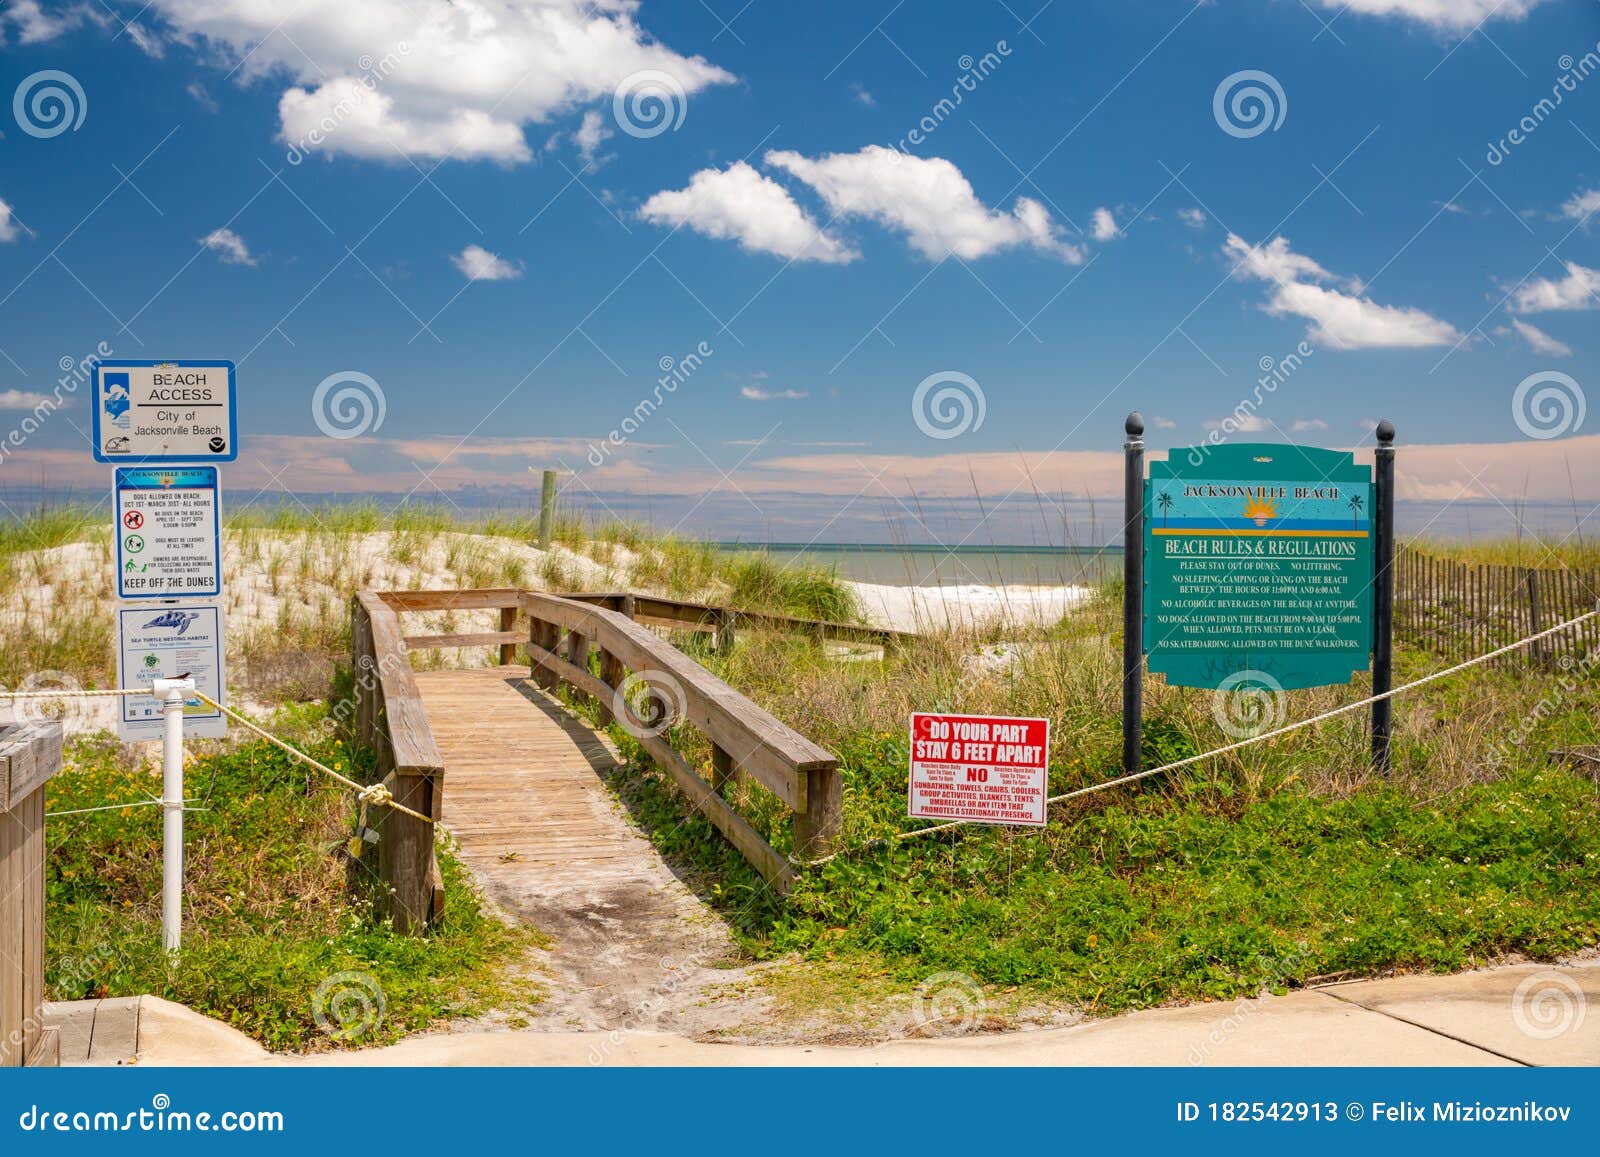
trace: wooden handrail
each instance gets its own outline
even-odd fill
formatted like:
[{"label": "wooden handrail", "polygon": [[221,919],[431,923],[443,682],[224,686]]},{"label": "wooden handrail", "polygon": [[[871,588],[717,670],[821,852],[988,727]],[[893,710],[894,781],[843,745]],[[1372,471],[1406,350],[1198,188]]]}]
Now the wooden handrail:
[{"label": "wooden handrail", "polygon": [[[443,762],[427,720],[394,607],[377,593],[362,590],[352,602],[352,641],[356,686],[356,731],[361,742],[376,749],[379,775],[397,801],[438,821],[442,811]],[[379,809],[372,823],[378,832],[377,871],[387,891],[383,906],[399,931],[420,932],[442,914],[443,896],[442,880],[434,850],[433,825],[391,809]]]},{"label": "wooden handrail", "polygon": [[632,599],[635,620],[707,631],[723,631],[730,623],[734,627],[799,634],[817,638],[885,645],[900,645],[917,639],[914,633],[865,625],[803,618],[770,612],[752,611],[661,596],[612,592],[569,593],[564,598],[621,610],[624,600]]},{"label": "wooden handrail", "polygon": [[[734,772],[742,772],[775,794],[793,813],[795,855],[806,859],[828,852],[837,839],[842,813],[841,785],[835,757],[784,724],[657,635],[619,611],[571,598],[523,591],[522,604],[530,619],[529,655],[547,689],[563,681],[596,698],[609,716],[626,716],[630,711],[622,700],[626,669],[654,690],[669,710],[668,722],[687,721],[704,733],[713,746],[713,776],[709,784],[666,742],[663,726],[644,727],[624,722],[624,726],[710,820],[776,888],[787,889],[797,876],[793,865],[769,847],[720,795]],[[588,658],[592,649],[600,650],[599,677],[591,672]],[[563,630],[567,634],[565,656],[560,645]]]},{"label": "wooden handrail", "polygon": [[59,1063],[59,1030],[44,1025],[46,831],[45,786],[62,767],[62,727],[58,722],[0,726],[0,943],[6,946],[0,952],[0,1067],[53,1066]]}]

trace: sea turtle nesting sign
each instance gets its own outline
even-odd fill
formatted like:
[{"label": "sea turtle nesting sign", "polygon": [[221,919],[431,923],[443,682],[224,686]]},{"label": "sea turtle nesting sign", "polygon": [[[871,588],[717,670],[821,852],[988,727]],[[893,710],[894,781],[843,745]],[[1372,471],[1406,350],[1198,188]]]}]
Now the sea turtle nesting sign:
[{"label": "sea turtle nesting sign", "polygon": [[1280,444],[1175,447],[1164,462],[1152,460],[1144,496],[1146,572],[1144,640],[1150,671],[1164,674],[1169,684],[1217,689],[1242,672],[1270,676],[1285,690],[1346,682],[1368,667],[1373,640],[1372,474],[1347,452]]}]

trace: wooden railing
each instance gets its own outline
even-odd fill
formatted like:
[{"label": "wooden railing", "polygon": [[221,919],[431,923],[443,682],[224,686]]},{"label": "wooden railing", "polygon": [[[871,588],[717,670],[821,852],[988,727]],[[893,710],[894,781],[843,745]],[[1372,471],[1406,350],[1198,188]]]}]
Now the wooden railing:
[{"label": "wooden railing", "polygon": [[[444,768],[432,733],[429,729],[395,608],[383,596],[363,590],[352,603],[352,644],[356,689],[355,732],[359,742],[377,752],[378,777],[399,802],[438,821],[441,814]],[[376,808],[372,824],[378,834],[376,868],[386,892],[382,904],[397,930],[416,933],[430,924],[442,913],[443,886],[434,849],[434,826],[389,808]]]},{"label": "wooden railing", "polygon": [[[725,801],[726,786],[735,774],[744,774],[776,795],[791,811],[794,854],[801,861],[828,853],[838,837],[842,813],[841,783],[835,757],[788,727],[625,613],[565,597],[523,591],[521,603],[531,622],[529,652],[539,684],[553,691],[563,682],[598,701],[603,713],[623,725],[692,802],[771,884],[785,891],[797,876],[792,863],[775,850]],[[713,746],[709,782],[687,763],[665,737],[666,727],[687,722],[702,732]],[[642,719],[625,702],[631,670],[634,686],[648,686],[665,712],[659,719]],[[591,655],[597,653],[599,675],[591,669]]]},{"label": "wooden railing", "polygon": [[744,629],[763,630],[809,636],[819,641],[830,640],[856,642],[888,647],[901,645],[917,638],[913,633],[862,625],[810,619],[765,612],[750,611],[658,596],[626,593],[579,593],[563,595],[567,599],[584,602],[627,614],[636,621],[648,624],[716,633],[722,646],[732,647],[734,631]]},{"label": "wooden railing", "polygon": [[0,947],[0,1067],[55,1066],[60,1058],[57,1030],[43,1024],[46,873],[45,784],[62,766],[62,729],[58,722],[0,727]]},{"label": "wooden railing", "polygon": [[[842,814],[841,782],[834,757],[775,718],[648,628],[652,625],[715,631],[729,647],[738,628],[800,631],[816,637],[888,644],[911,636],[847,624],[824,623],[631,594],[554,595],[504,588],[455,591],[360,592],[353,605],[352,639],[358,692],[355,720],[358,737],[378,750],[380,776],[399,800],[439,819],[445,782],[443,763],[426,720],[409,658],[411,650],[496,646],[501,664],[514,664],[519,647],[526,647],[534,680],[552,692],[563,683],[596,700],[605,718],[618,720],[709,820],[775,888],[786,891],[798,875],[792,862],[769,845],[725,799],[727,785],[740,773],[773,792],[791,811],[794,856],[803,860],[826,854],[837,840]],[[419,928],[440,913],[443,898],[428,825],[397,813],[384,815],[377,862],[398,928]],[[442,611],[499,611],[499,631],[404,635],[398,618],[402,614]],[[709,782],[664,737],[667,726],[687,722],[702,732],[713,746]],[[655,688],[656,701],[669,707],[665,719],[644,721],[618,698],[637,687]],[[517,631],[518,612],[527,614],[528,627]]]}]

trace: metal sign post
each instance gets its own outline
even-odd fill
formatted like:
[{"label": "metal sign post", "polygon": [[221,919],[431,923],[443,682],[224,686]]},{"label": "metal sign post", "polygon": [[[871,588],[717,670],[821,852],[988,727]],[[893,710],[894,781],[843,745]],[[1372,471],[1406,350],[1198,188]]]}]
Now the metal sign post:
[{"label": "metal sign post", "polygon": [[1144,577],[1144,422],[1140,413],[1134,410],[1125,421],[1124,606],[1123,682],[1123,774],[1132,774],[1141,770],[1142,756]]},{"label": "metal sign post", "polygon": [[[1374,558],[1375,586],[1373,612],[1372,685],[1374,695],[1383,695],[1392,690],[1394,566],[1395,541],[1394,534],[1395,426],[1385,418],[1376,428],[1378,445],[1375,451],[1374,509]],[[1371,723],[1372,765],[1386,777],[1391,769],[1392,697],[1373,702]]]},{"label": "metal sign post", "polygon": [[168,951],[176,951],[181,944],[184,860],[184,805],[185,799],[183,757],[185,699],[197,689],[193,678],[163,679],[153,681],[150,693],[162,703],[163,723],[163,887],[162,904],[163,946]]}]

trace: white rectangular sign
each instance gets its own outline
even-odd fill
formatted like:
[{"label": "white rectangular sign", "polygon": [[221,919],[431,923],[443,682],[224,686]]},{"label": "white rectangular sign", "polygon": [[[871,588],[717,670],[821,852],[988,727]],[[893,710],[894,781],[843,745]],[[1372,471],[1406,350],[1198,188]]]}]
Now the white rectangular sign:
[{"label": "white rectangular sign", "polygon": [[233,362],[206,360],[164,361],[107,360],[94,363],[92,415],[94,456],[100,462],[199,461],[232,461],[236,458],[235,369]]},{"label": "white rectangular sign", "polygon": [[[222,609],[214,603],[178,602],[164,605],[119,606],[116,610],[119,688],[148,688],[156,678],[193,677],[198,690],[226,704]],[[119,698],[118,735],[126,741],[158,740],[164,733],[160,702],[142,695]],[[184,706],[185,736],[193,738],[223,738],[227,733],[226,720],[218,710],[192,697]]]},{"label": "white rectangular sign", "polygon": [[1047,719],[975,716],[937,713],[914,713],[911,720],[909,799],[908,814],[912,817],[994,824],[1040,826],[1047,822],[1049,723]]},{"label": "white rectangular sign", "polygon": [[212,466],[121,467],[114,472],[118,596],[125,599],[188,597],[211,598],[221,595],[219,486],[218,469]]}]

